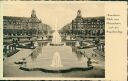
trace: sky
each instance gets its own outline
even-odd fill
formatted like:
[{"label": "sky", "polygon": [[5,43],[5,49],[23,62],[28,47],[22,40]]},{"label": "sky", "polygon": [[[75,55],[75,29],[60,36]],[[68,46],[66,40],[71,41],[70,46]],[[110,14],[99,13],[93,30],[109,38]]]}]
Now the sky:
[{"label": "sky", "polygon": [[36,12],[37,17],[41,20],[42,20],[42,22],[51,26],[53,30],[54,28],[59,29],[66,25],[66,24],[71,22],[76,16],[77,14],[77,12],[80,8],[82,16],[85,17],[89,17],[104,16],[104,3],[99,3],[93,2],[89,3],[85,2],[84,3],[78,2],[38,2],[34,3],[29,1],[30,2],[25,2],[21,1],[23,2],[8,2],[4,3],[3,8],[3,15],[6,16],[11,16],[26,17],[30,17],[31,15],[31,11],[34,9]]}]

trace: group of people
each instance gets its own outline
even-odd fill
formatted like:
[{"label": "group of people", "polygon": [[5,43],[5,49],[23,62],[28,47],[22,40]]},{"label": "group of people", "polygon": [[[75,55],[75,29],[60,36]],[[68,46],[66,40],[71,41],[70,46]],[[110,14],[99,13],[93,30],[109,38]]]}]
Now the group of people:
[{"label": "group of people", "polygon": [[15,42],[11,43],[13,44],[10,44],[6,45],[8,44],[4,45],[3,52],[5,54],[3,55],[7,57],[11,52],[15,52],[17,47],[17,43]]}]

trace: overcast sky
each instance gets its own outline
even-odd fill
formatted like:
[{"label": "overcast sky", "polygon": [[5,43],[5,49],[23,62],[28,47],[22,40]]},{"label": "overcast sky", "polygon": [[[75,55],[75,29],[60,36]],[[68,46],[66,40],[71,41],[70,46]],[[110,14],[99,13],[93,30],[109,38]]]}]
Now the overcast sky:
[{"label": "overcast sky", "polygon": [[47,24],[51,26],[53,29],[56,25],[58,29],[62,27],[68,23],[72,21],[71,20],[75,18],[77,14],[78,9],[80,9],[82,13],[82,16],[85,17],[91,17],[100,16],[104,16],[104,3],[97,3],[93,2],[89,3],[85,2],[84,3],[79,2],[78,4],[78,2],[74,3],[70,2],[62,2],[58,3],[57,1],[57,3],[53,2],[38,2],[34,3],[30,2],[11,2],[7,3],[8,2],[4,3],[3,8],[3,15],[6,16],[14,16],[25,17],[29,17],[31,16],[31,12],[33,8],[35,10],[38,18],[42,20],[42,22]]}]

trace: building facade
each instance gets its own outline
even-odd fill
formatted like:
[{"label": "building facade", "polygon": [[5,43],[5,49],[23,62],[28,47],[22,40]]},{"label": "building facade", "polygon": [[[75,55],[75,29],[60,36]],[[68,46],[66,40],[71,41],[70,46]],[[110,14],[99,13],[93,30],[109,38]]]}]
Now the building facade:
[{"label": "building facade", "polygon": [[30,17],[21,17],[7,16],[3,16],[3,36],[4,40],[2,41],[6,44],[7,43],[12,43],[13,38],[14,39],[20,41],[18,42],[26,41],[30,41],[36,38],[46,36],[52,31],[50,26],[46,24],[42,23],[43,22],[39,19],[38,18],[36,15],[36,14],[35,10],[32,10],[31,15]]},{"label": "building facade", "polygon": [[61,31],[62,34],[70,35],[74,36],[87,37],[104,37],[105,33],[105,17],[104,16],[98,17],[82,17],[81,12],[81,10],[78,10],[76,18],[72,20],[72,22],[63,27]]},{"label": "building facade", "polygon": [[41,23],[41,21],[37,18],[35,10],[32,10],[31,17],[19,17],[7,16],[3,16],[3,34],[6,36],[15,36],[30,35],[35,35],[37,30],[39,27]]}]

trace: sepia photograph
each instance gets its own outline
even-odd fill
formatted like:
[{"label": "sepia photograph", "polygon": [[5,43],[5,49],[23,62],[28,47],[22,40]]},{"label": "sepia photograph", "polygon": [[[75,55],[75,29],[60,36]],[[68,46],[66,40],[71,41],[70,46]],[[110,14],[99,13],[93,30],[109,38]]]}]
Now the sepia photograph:
[{"label": "sepia photograph", "polygon": [[[41,77],[68,78],[105,78],[105,14],[104,3],[72,3],[74,2],[68,3],[41,3],[35,4],[29,3],[25,1],[21,3],[14,2],[10,2],[3,3],[3,77]],[[92,80],[84,80],[87,81],[94,81]],[[96,81],[103,81],[101,80],[93,80]]]}]

